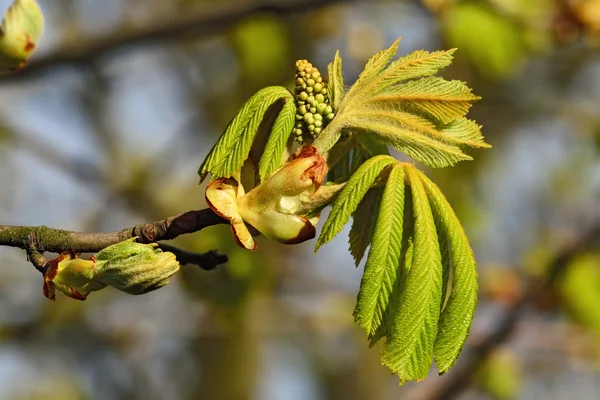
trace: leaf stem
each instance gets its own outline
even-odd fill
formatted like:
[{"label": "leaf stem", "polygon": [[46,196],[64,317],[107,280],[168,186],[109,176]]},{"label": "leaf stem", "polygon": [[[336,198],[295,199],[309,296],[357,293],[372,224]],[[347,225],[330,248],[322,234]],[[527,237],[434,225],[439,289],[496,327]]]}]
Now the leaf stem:
[{"label": "leaf stem", "polygon": [[343,120],[340,115],[337,115],[325,129],[321,133],[315,140],[312,144],[327,161],[329,155],[329,151],[333,148],[340,139],[342,135],[343,124]]}]

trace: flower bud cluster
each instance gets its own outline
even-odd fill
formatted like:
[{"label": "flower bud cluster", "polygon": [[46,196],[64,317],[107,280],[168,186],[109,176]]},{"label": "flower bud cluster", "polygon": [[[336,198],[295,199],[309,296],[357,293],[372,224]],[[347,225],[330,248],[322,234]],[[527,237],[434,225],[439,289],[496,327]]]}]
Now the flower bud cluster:
[{"label": "flower bud cluster", "polygon": [[296,92],[295,96],[297,105],[296,122],[294,133],[297,141],[301,144],[308,140],[314,139],[326,126],[334,117],[334,113],[332,108],[329,104],[327,96],[327,84],[326,80],[322,78],[319,70],[306,60],[298,60],[296,63]]}]

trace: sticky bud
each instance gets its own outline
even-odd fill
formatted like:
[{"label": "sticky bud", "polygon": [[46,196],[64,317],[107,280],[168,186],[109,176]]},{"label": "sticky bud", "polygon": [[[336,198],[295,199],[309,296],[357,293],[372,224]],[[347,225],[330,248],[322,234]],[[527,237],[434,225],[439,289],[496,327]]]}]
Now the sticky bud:
[{"label": "sticky bud", "polygon": [[179,263],[173,253],[161,251],[156,243],[146,244],[134,242],[138,238],[133,238],[108,247],[96,254],[97,266],[97,272],[94,281],[114,287],[129,294],[136,295],[143,294],[157,289],[169,283],[169,278],[179,270]]},{"label": "sticky bud", "polygon": [[37,46],[43,31],[44,23],[44,19],[39,6],[35,0],[15,0],[6,13],[0,29],[0,74],[4,73],[17,71],[25,67],[27,61]]},{"label": "sticky bud", "polygon": [[290,244],[300,243],[313,238],[316,234],[315,222],[296,213],[303,204],[303,200],[313,195],[320,186],[327,173],[327,164],[325,159],[318,153],[314,147],[308,145],[303,147],[297,157],[278,171],[266,181],[238,199],[239,212],[244,221],[251,225],[268,238],[281,243]]},{"label": "sticky bud", "polygon": [[44,280],[43,293],[48,298],[54,301],[56,289],[72,299],[85,300],[89,293],[111,286],[130,294],[143,294],[157,289],[167,284],[170,277],[180,268],[174,254],[160,251],[157,244],[143,244],[135,242],[136,237],[108,247],[86,260],[79,258],[79,254],[72,252],[61,253],[56,259],[48,261],[44,269]]}]

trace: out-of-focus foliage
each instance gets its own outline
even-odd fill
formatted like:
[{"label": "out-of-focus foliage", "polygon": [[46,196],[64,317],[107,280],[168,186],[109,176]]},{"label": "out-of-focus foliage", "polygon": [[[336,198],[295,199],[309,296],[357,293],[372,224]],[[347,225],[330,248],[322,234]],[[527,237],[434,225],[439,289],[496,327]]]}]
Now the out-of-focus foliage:
[{"label": "out-of-focus foliage", "polygon": [[518,398],[523,385],[522,374],[522,364],[519,356],[509,349],[505,348],[498,348],[489,355],[477,373],[476,380],[480,386],[497,400],[509,400]]},{"label": "out-of-focus foliage", "polygon": [[290,55],[289,43],[287,39],[288,34],[282,21],[270,16],[248,18],[234,28],[231,34],[231,40],[236,50],[242,72],[242,79],[252,81],[260,86],[266,85],[270,82],[289,79],[292,62]]},{"label": "out-of-focus foliage", "polygon": [[596,254],[585,254],[572,261],[566,270],[563,278],[560,282],[560,293],[563,299],[563,303],[568,314],[575,321],[593,332],[597,335],[600,342],[600,256]]},{"label": "out-of-focus foliage", "polygon": [[522,63],[525,56],[526,48],[524,33],[517,23],[500,15],[489,4],[479,4],[467,2],[461,2],[448,11],[444,18],[444,24],[449,44],[458,48],[468,56],[483,75],[492,78],[502,78],[514,72]]},{"label": "out-of-focus foliage", "polygon": [[[595,145],[599,123],[598,0],[549,1],[359,0],[298,14],[274,13],[252,15],[212,33],[122,48],[89,64],[57,66],[35,75],[8,74],[0,79],[0,212],[0,223],[44,225],[84,231],[110,231],[205,206],[195,173],[198,163],[245,100],[262,87],[276,85],[293,88],[294,59],[308,59],[324,73],[337,48],[344,57],[344,85],[354,83],[370,55],[402,35],[404,51],[453,48],[449,32],[462,30],[448,18],[457,7],[481,14],[511,40],[519,36],[515,50],[503,48],[504,43],[481,34],[481,24],[472,21],[472,38],[499,48],[481,48],[492,60],[472,55],[470,38],[463,38],[444,77],[465,80],[482,99],[470,111],[494,151],[472,151],[473,160],[446,169],[425,170],[449,200],[470,238],[481,271],[479,306],[470,335],[474,344],[495,327],[505,306],[533,280],[543,279],[557,251],[576,240],[588,225],[598,224],[600,153]],[[63,299],[52,304],[40,292],[40,277],[21,252],[0,248],[0,398],[187,399],[428,399],[454,372],[438,377],[432,372],[425,382],[398,388],[397,381],[381,364],[377,349],[368,349],[364,332],[353,325],[351,313],[363,266],[354,271],[346,239],[340,235],[315,256],[310,242],[290,249],[257,236],[260,252],[246,252],[233,242],[229,226],[215,226],[172,243],[193,252],[216,249],[228,255],[229,263],[210,273],[185,265],[166,288],[144,296],[128,296],[108,287],[81,303]],[[566,269],[544,300],[531,303],[512,331],[505,347],[519,358],[520,399],[571,398],[596,400],[600,387],[598,337],[576,317],[561,289]],[[152,29],[162,23],[233,10],[257,1],[159,0],[38,0],[46,16],[46,34],[35,57],[67,51],[72,44],[85,48],[95,39],[120,40],[135,29]],[[374,218],[369,206],[358,207],[353,225]],[[483,398],[481,383],[457,398]],[[0,0],[2,12],[13,2]],[[240,35],[254,30],[251,41]],[[505,55],[518,54],[513,63]],[[586,280],[594,275],[589,267]]]}]

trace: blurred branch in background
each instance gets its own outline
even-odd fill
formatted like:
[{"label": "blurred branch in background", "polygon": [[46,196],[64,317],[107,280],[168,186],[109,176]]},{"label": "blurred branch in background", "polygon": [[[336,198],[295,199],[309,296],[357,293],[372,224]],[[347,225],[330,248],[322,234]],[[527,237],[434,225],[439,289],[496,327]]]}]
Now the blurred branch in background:
[{"label": "blurred branch in background", "polygon": [[[450,75],[472,82],[484,99],[474,110],[495,150],[457,168],[436,171],[436,183],[453,193],[451,201],[472,232],[480,269],[480,307],[468,346],[453,372],[400,388],[379,362],[377,351],[367,350],[364,335],[354,327],[351,313],[360,271],[347,268],[353,260],[341,258],[347,244],[343,239],[315,258],[310,248],[266,247],[256,254],[239,251],[225,227],[210,228],[199,235],[185,235],[160,247],[182,260],[215,247],[229,256],[229,262],[208,274],[196,268],[183,268],[177,280],[155,295],[124,298],[117,291],[93,297],[85,303],[66,301],[58,305],[45,301],[21,251],[0,247],[4,268],[0,290],[0,398],[85,398],[268,398],[305,399],[488,398],[492,395],[478,377],[499,348],[510,351],[524,367],[516,372],[525,391],[508,398],[567,398],[596,399],[598,391],[597,357],[571,329],[591,333],[570,316],[556,288],[549,292],[551,305],[537,304],[547,288],[560,285],[575,268],[563,259],[557,278],[546,274],[572,246],[563,249],[565,228],[577,238],[585,232],[572,218],[597,205],[599,124],[595,117],[598,101],[598,54],[584,28],[573,30],[572,18],[562,18],[554,0],[527,2],[430,0],[420,1],[269,1],[240,0],[106,1],[59,0],[42,4],[56,16],[48,31],[61,39],[20,74],[0,78],[3,115],[9,128],[0,141],[0,210],[10,224],[49,225],[77,231],[111,231],[202,207],[193,178],[196,160],[247,96],[261,86],[285,82],[285,66],[299,56],[324,65],[335,48],[344,54],[348,81],[355,79],[369,49],[388,44],[389,37],[404,36],[403,49],[458,47],[457,63]],[[487,271],[494,268],[512,272],[520,284],[507,302],[485,293]],[[543,248],[539,272],[529,281],[520,258],[539,242]],[[98,157],[62,151],[55,143],[80,134]],[[66,129],[64,121],[82,119],[91,132]],[[27,249],[30,260],[39,268],[46,261],[35,247]],[[145,149],[141,141],[168,138],[168,145]],[[568,2],[570,7],[594,4],[597,0]],[[437,4],[448,12],[426,13]],[[68,183],[56,197],[57,183]],[[17,117],[33,123],[11,124]],[[583,293],[580,300],[599,305]],[[9,102],[14,91],[24,96]],[[582,38],[554,41],[553,33],[563,38]],[[141,110],[125,121],[127,112]],[[64,393],[76,386],[78,395]],[[36,113],[46,115],[37,125]],[[148,90],[155,80],[164,83]],[[326,6],[351,3],[351,7]],[[176,107],[181,115],[169,115]]]},{"label": "blurred branch in background", "polygon": [[97,39],[92,42],[81,43],[70,48],[61,49],[29,63],[26,69],[17,74],[0,76],[0,82],[13,82],[29,78],[54,67],[64,65],[88,65],[116,51],[129,47],[137,47],[159,41],[163,41],[178,38],[204,35],[221,31],[255,14],[268,13],[279,15],[287,15],[314,11],[337,3],[348,2],[353,0],[295,0],[293,1],[281,1],[244,5],[235,4],[227,5],[223,11],[212,13],[201,12],[197,15],[190,16],[166,23],[147,24],[148,28],[125,33],[110,34],[103,38]]},{"label": "blurred branch in background", "polygon": [[594,225],[570,245],[566,247],[554,257],[547,269],[547,274],[544,279],[530,282],[528,287],[505,312],[504,317],[500,318],[496,326],[492,328],[490,333],[484,337],[471,339],[474,343],[462,356],[462,360],[453,371],[448,373],[447,380],[438,387],[431,390],[424,398],[434,400],[455,398],[461,394],[463,390],[467,389],[471,380],[490,354],[508,338],[514,330],[515,326],[521,315],[531,303],[535,302],[537,298],[543,296],[553,285],[569,265],[572,260],[582,252],[592,247],[600,241],[600,222]]}]

